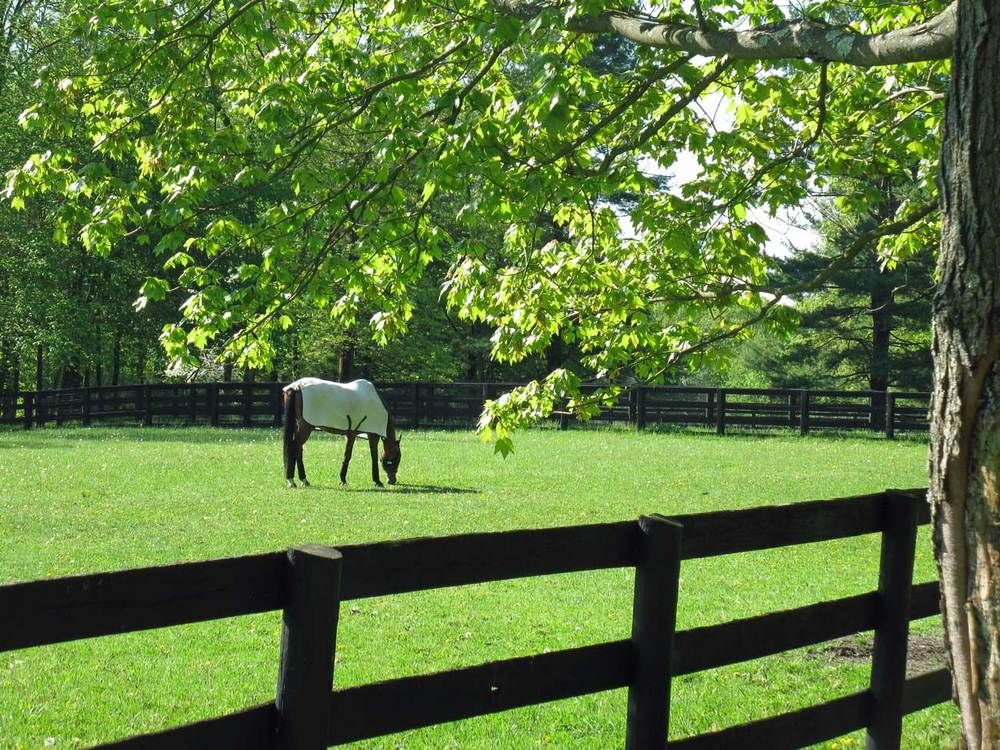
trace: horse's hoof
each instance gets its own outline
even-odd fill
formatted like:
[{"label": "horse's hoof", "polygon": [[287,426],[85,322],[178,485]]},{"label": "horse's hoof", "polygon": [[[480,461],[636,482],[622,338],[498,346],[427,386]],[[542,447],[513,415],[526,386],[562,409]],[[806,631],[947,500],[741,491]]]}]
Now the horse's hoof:
[{"label": "horse's hoof", "polygon": [[383,483],[379,481],[380,482],[375,482],[375,486],[379,488],[384,488],[384,484]]},{"label": "horse's hoof", "polygon": [[303,487],[309,487],[311,486],[309,482],[307,480],[303,479],[301,480]]},{"label": "horse's hoof", "polygon": [[288,481],[287,484],[287,488],[290,489],[296,489],[296,484],[292,481]]},{"label": "horse's hoof", "polygon": [[343,486],[346,486],[347,484],[346,480],[342,479],[340,483],[342,487]]}]

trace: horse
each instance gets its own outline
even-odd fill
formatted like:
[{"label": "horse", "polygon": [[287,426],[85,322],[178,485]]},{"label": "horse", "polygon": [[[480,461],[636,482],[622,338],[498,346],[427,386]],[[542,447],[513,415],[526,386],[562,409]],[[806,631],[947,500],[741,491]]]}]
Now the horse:
[{"label": "horse", "polygon": [[346,436],[346,446],[340,474],[341,485],[347,484],[347,472],[356,438],[360,435],[368,440],[372,465],[372,477],[376,486],[382,487],[378,467],[378,444],[381,437],[384,441],[381,461],[390,485],[395,484],[401,459],[400,440],[396,435],[393,419],[386,409],[372,384],[366,380],[356,380],[350,383],[339,383],[308,377],[294,381],[283,388],[284,437],[283,442],[285,471],[288,488],[295,488],[294,471],[297,464],[299,477],[303,485],[308,487],[303,461],[303,447],[313,430],[322,431]]}]

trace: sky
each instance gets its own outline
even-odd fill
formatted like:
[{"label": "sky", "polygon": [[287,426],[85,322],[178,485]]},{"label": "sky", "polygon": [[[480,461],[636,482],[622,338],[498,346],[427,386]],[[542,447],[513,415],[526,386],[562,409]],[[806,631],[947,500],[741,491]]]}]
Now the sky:
[{"label": "sky", "polygon": [[[767,254],[777,257],[787,257],[793,248],[806,249],[816,245],[820,237],[809,227],[800,207],[781,209],[776,216],[772,216],[764,207],[748,206],[747,217],[761,226],[769,237],[764,249]],[[648,174],[667,175],[671,178],[669,189],[675,192],[685,183],[695,178],[700,170],[695,153],[685,150],[678,153],[674,164],[665,169],[651,158],[640,162],[641,169]],[[711,120],[716,130],[729,130],[735,127],[734,108],[724,93],[715,91],[699,100],[695,109],[702,117]],[[634,230],[627,216],[620,216],[624,236],[634,236]]]}]

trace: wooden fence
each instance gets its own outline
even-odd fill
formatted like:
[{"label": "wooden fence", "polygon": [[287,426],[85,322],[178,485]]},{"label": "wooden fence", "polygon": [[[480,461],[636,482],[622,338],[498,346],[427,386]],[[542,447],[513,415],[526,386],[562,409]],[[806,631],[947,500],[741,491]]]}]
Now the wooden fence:
[{"label": "wooden fence", "polygon": [[[870,748],[899,748],[902,716],[950,699],[950,675],[943,669],[905,679],[908,622],[938,613],[938,587],[934,582],[911,585],[917,524],[928,521],[922,489],[790,505],[672,517],[647,516],[635,521],[539,530],[489,533],[337,547],[305,546],[283,552],[0,586],[0,651],[275,610],[284,610],[277,699],[239,712],[106,745],[115,748],[243,747],[320,748],[485,714],[617,688],[628,688],[625,747],[663,749],[668,727],[671,677],[733,664],[861,632],[875,630],[870,688],[797,711],[670,742],[672,748],[800,747],[867,727]],[[332,668],[341,601],[515,578],[630,566],[636,568],[631,638],[343,689],[334,688]],[[878,590],[855,596],[674,633],[680,561],[869,534],[882,534]]]},{"label": "wooden fence", "polygon": [[[729,428],[793,428],[805,434],[814,429],[882,431],[889,438],[902,431],[927,431],[929,394],[915,392],[849,391],[797,389],[755,389],[666,386],[638,386],[627,389],[613,405],[602,409],[596,423],[629,423],[641,430],[650,425],[683,425],[707,427],[723,434]],[[178,423],[242,426],[269,426],[281,423],[281,382],[244,383],[151,384],[42,391],[0,395],[0,423],[32,425],[125,421],[139,421],[144,425]],[[476,425],[484,402],[512,388],[516,383],[380,383],[378,391],[401,427]],[[568,418],[562,417],[561,426],[568,427]],[[585,392],[595,390],[598,386],[585,386]]]}]

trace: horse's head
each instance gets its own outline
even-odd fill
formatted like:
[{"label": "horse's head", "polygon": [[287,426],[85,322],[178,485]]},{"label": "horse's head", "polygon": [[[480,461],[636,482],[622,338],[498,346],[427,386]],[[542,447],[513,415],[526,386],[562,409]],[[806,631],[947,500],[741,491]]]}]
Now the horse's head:
[{"label": "horse's head", "polygon": [[396,483],[397,472],[401,461],[401,453],[400,449],[401,435],[400,439],[394,440],[385,439],[383,442],[383,449],[381,461],[382,466],[388,477],[388,482],[391,486]]}]

